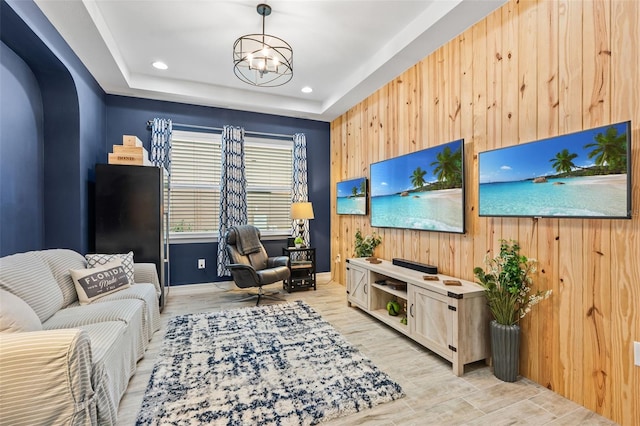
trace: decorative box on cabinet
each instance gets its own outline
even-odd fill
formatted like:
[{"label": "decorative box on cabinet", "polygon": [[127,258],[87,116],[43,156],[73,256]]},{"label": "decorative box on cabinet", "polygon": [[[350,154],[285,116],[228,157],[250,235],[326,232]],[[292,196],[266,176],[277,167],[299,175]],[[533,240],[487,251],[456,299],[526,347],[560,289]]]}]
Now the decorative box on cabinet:
[{"label": "decorative box on cabinet", "polygon": [[[401,267],[384,260],[378,264],[371,264],[363,258],[347,259],[347,298],[349,305],[355,305],[377,319],[399,331],[452,363],[453,373],[459,376],[464,373],[464,365],[477,361],[486,359],[490,356],[489,341],[489,313],[483,288],[475,283],[439,274],[438,281],[427,281],[423,279],[424,273]],[[390,316],[385,308],[389,300],[397,300],[404,309],[398,316]],[[449,286],[444,284],[443,280],[458,280],[461,286]],[[406,283],[406,290],[397,287],[397,283]],[[400,320],[406,316],[406,325]]]}]

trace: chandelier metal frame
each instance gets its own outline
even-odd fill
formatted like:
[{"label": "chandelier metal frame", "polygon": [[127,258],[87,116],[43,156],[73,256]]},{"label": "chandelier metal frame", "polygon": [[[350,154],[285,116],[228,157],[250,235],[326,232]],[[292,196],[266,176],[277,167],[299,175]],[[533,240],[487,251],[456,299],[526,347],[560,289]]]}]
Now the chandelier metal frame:
[{"label": "chandelier metal frame", "polygon": [[262,34],[250,34],[242,36],[234,42],[233,51],[234,73],[241,80],[250,85],[261,87],[276,87],[284,85],[293,78],[293,51],[291,46],[280,38],[265,33],[265,18],[270,15],[272,10],[268,4],[258,4],[257,13],[262,16]]}]

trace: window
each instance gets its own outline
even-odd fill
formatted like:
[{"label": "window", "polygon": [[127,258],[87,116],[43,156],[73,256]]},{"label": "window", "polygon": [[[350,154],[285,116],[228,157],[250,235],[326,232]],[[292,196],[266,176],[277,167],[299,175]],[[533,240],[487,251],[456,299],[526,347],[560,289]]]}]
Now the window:
[{"label": "window", "polygon": [[[171,210],[170,227],[173,237],[209,238],[217,236],[219,220],[221,143],[220,134],[180,131],[174,130],[172,140]],[[292,168],[292,141],[250,137],[245,137],[245,172],[247,180],[247,194],[248,222],[260,228],[263,235],[289,235],[291,227],[290,213]]]}]

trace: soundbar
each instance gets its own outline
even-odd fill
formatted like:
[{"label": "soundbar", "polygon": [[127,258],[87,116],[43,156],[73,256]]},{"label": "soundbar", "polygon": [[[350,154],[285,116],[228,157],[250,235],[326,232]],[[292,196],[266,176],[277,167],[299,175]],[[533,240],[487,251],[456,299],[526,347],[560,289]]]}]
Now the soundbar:
[{"label": "soundbar", "polygon": [[418,271],[430,274],[438,274],[437,266],[430,265],[408,260],[396,258],[393,258],[392,261],[393,264],[399,266]]}]

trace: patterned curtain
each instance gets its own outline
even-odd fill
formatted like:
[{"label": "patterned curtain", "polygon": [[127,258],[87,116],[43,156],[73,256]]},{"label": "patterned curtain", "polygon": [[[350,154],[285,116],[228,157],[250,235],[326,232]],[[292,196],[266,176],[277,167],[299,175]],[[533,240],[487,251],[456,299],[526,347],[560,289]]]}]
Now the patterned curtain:
[{"label": "patterned curtain", "polygon": [[171,175],[171,149],[172,127],[172,121],[169,119],[154,118],[152,122],[151,135],[151,161],[154,166],[165,168],[169,176]]},{"label": "patterned curtain", "polygon": [[224,126],[221,141],[221,155],[220,204],[217,275],[219,276],[229,276],[230,272],[226,267],[229,262],[226,246],[225,237],[227,231],[231,226],[246,224],[248,220],[244,155],[244,129],[239,127]]},{"label": "patterned curtain", "polygon": [[[293,168],[292,191],[292,202],[304,202],[308,201],[307,168],[306,138],[304,133],[296,133],[293,137]],[[305,219],[304,224],[303,238],[305,245],[309,246],[309,221]],[[298,235],[299,228],[296,220],[292,220],[292,235]]]}]

